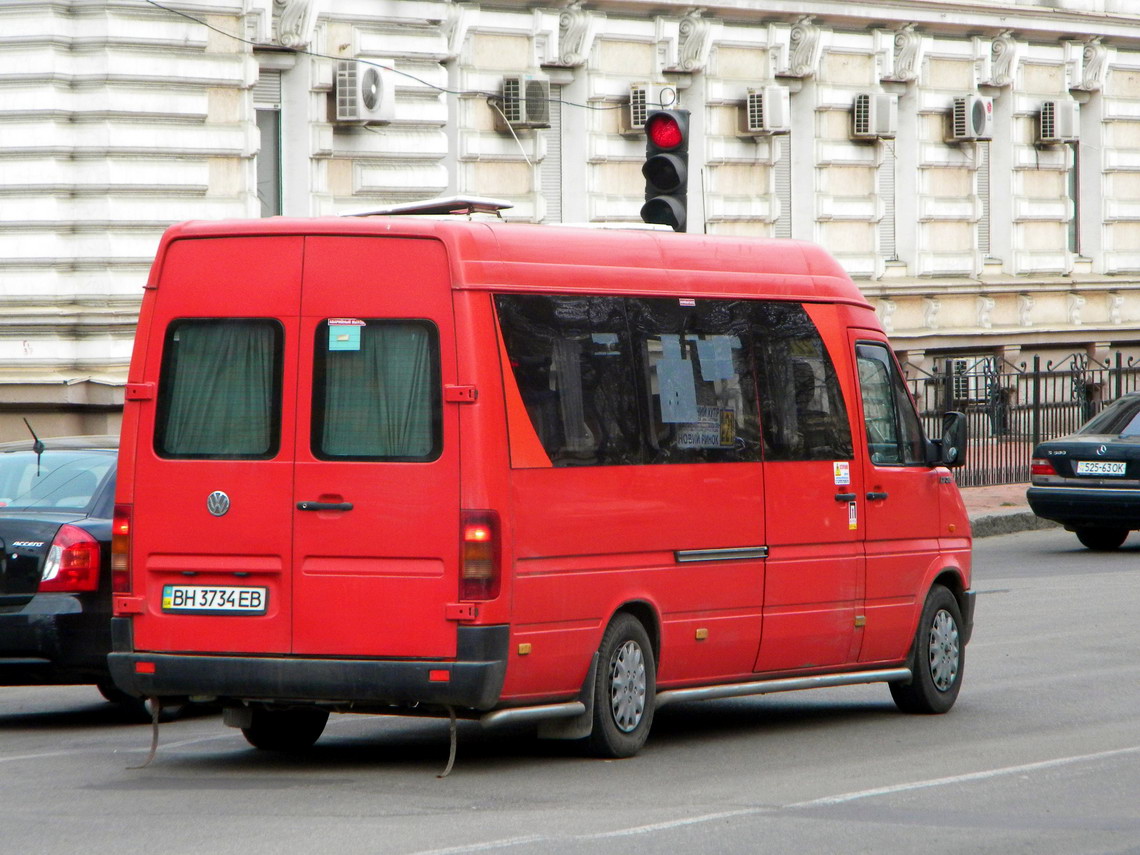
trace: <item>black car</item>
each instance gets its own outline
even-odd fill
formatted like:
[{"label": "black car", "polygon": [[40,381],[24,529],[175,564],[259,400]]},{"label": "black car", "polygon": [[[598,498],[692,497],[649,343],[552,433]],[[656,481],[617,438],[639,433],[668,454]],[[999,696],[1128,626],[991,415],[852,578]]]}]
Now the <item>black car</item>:
[{"label": "black car", "polygon": [[1140,530],[1140,392],[1131,392],[1115,401],[1073,434],[1039,444],[1034,451],[1031,469],[1031,485],[1027,492],[1028,503],[1037,516],[1058,522],[1075,532],[1081,543],[1093,550],[1112,550],[1122,546],[1131,530]]},{"label": "black car", "polygon": [[106,698],[136,710],[141,703],[118,691],[110,680],[106,659],[109,649],[112,590],[110,549],[118,436],[98,436],[33,440],[0,444],[0,685],[95,684]]}]

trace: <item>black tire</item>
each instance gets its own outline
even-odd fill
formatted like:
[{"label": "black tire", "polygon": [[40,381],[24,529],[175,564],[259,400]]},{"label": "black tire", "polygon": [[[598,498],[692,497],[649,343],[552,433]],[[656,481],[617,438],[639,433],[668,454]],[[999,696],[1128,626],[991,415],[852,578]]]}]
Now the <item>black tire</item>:
[{"label": "black tire", "polygon": [[590,753],[603,758],[622,758],[634,756],[644,745],[651,727],[654,713],[655,683],[655,658],[649,637],[641,622],[628,613],[618,613],[606,629],[599,651],[599,660],[594,689],[593,727],[587,742]]},{"label": "black tire", "polygon": [[252,746],[262,750],[290,753],[300,753],[310,748],[320,738],[328,719],[329,711],[315,708],[271,709],[264,707],[253,707],[251,725],[242,729],[243,735]]},{"label": "black tire", "polygon": [[965,647],[961,642],[962,618],[957,600],[948,589],[940,585],[934,585],[928,594],[919,623],[912,653],[912,677],[909,682],[890,683],[891,695],[898,708],[903,712],[921,714],[941,714],[949,711],[956,701],[963,677]]},{"label": "black tire", "polygon": [[1110,551],[1118,549],[1128,537],[1129,529],[1090,527],[1080,527],[1075,530],[1076,535],[1081,544],[1091,550],[1098,551]]}]

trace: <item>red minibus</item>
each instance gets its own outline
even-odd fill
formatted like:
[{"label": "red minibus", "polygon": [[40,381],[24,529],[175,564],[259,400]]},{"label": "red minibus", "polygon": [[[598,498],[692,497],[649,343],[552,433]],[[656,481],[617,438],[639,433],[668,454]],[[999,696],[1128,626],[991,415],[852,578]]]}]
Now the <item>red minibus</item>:
[{"label": "red minibus", "polygon": [[948,711],[958,694],[973,617],[969,524],[950,468],[964,461],[964,417],[950,413],[940,439],[926,439],[892,350],[872,308],[836,262],[814,245],[787,241],[373,216],[180,224],[165,233],[146,287],[126,393],[115,521],[113,675],[121,689],[138,697],[215,699],[253,746],[281,751],[307,748],[319,737],[331,711],[450,716],[493,724],[533,720],[541,737],[578,739],[600,756],[633,756],[646,740],[655,710],[673,701],[884,681],[900,709],[933,714]]}]

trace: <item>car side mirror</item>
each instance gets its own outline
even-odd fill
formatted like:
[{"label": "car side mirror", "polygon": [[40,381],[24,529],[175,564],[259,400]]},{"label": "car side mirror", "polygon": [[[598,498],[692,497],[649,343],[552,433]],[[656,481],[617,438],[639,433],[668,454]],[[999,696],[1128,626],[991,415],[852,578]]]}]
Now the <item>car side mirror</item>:
[{"label": "car side mirror", "polygon": [[949,411],[943,415],[943,427],[942,436],[937,445],[939,449],[939,464],[949,467],[959,467],[965,465],[968,436],[968,428],[966,415],[959,411]]}]

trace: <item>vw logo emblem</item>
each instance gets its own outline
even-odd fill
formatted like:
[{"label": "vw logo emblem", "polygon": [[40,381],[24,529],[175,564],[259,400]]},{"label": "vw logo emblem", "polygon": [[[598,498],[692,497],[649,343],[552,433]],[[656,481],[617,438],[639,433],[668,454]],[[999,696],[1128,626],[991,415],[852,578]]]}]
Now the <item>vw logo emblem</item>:
[{"label": "vw logo emblem", "polygon": [[1100,445],[1096,452],[1100,457],[1107,453],[1107,447],[1104,445]]},{"label": "vw logo emblem", "polygon": [[214,491],[207,497],[207,508],[212,515],[219,517],[225,515],[230,508],[230,500],[227,494],[221,491]]}]

